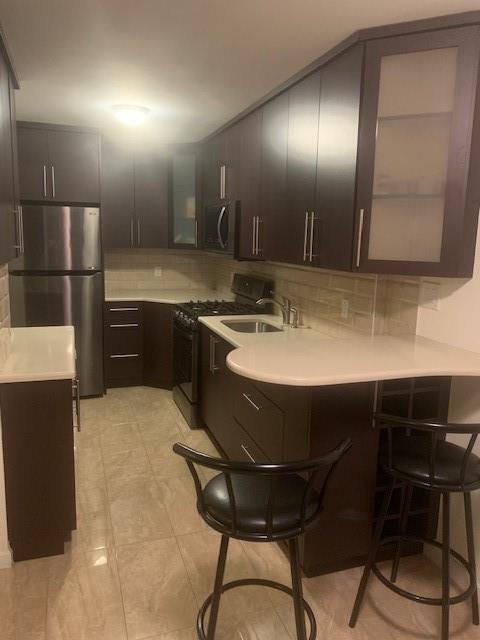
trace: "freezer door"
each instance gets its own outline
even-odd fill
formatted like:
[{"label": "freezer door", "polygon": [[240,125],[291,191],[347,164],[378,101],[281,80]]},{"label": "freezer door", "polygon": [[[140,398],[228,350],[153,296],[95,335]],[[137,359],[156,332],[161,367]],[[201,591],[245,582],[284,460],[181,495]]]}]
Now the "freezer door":
[{"label": "freezer door", "polygon": [[9,271],[77,271],[98,270],[102,269],[101,260],[100,213],[99,208],[60,206],[24,205],[22,209],[23,213],[24,254],[9,264]]},{"label": "freezer door", "polygon": [[104,392],[103,377],[103,273],[95,273],[86,275],[10,275],[11,322],[13,327],[73,325],[75,330],[77,361],[77,373],[80,380],[81,396],[99,395]]}]

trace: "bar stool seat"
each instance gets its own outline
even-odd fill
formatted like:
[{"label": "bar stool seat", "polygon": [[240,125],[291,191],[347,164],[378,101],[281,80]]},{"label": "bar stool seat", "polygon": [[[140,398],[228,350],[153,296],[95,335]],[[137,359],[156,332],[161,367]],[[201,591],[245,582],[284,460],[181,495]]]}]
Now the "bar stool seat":
[{"label": "bar stool seat", "polygon": [[[316,640],[316,623],[314,613],[303,597],[300,562],[299,536],[316,523],[322,511],[325,491],[333,470],[338,462],[350,448],[352,442],[347,439],[333,450],[314,459],[276,464],[258,464],[254,462],[234,461],[211,457],[178,443],[174,444],[173,451],[185,459],[194,480],[199,514],[209,526],[222,534],[213,592],[206,598],[197,615],[197,635],[200,640],[214,640],[221,596],[224,592],[237,587],[249,585],[260,585],[279,590],[293,597],[297,636],[297,640],[307,640],[305,616],[308,618],[310,630],[308,640]],[[252,542],[287,541],[289,548],[292,588],[277,582],[261,578],[250,578],[223,583],[230,537]],[[205,467],[220,472],[203,486],[195,466]],[[210,612],[207,632],[205,620],[208,608]]]},{"label": "bar stool seat", "polygon": [[[233,473],[230,477],[235,498],[237,535],[241,536],[264,531],[268,528],[267,519],[271,480],[268,476],[260,476],[256,477]],[[279,477],[276,481],[276,493],[277,497],[272,514],[272,534],[284,537],[292,537],[299,534],[302,517],[301,511],[303,498],[307,489],[307,482],[298,475]],[[231,527],[233,523],[229,495],[225,475],[219,474],[208,482],[203,491],[206,512],[215,520],[223,526]],[[313,489],[309,494],[305,512],[306,523],[315,518],[321,509],[321,496]]]},{"label": "bar stool seat", "polygon": [[[379,453],[379,465],[389,479],[389,486],[383,500],[368,557],[360,583],[349,623],[351,627],[355,627],[366,591],[368,579],[372,572],[386,587],[403,597],[421,604],[442,607],[441,640],[449,640],[450,607],[471,598],[472,624],[480,624],[471,497],[471,493],[480,488],[480,458],[472,452],[480,431],[480,424],[458,424],[423,421],[389,415],[377,414],[374,420],[387,434],[387,443]],[[441,597],[427,597],[401,588],[396,584],[403,544],[413,542],[430,545],[442,551],[442,584]],[[408,523],[414,487],[420,487],[442,496],[441,542],[430,538],[423,539],[408,534]],[[464,501],[467,559],[450,547],[450,493],[462,493]],[[398,534],[382,537],[393,494],[400,489],[402,494]],[[469,585],[461,594],[450,596],[450,563],[452,559],[461,564],[469,576]],[[396,545],[390,577],[385,576],[376,565],[377,553],[383,545]],[[446,440],[448,435],[469,436],[467,447],[462,447]]]},{"label": "bar stool seat", "polygon": [[423,435],[408,435],[398,434],[393,437],[392,457],[390,461],[388,445],[382,449],[379,456],[379,465],[386,472],[394,472],[410,482],[417,482],[423,486],[427,485],[432,489],[436,488],[441,489],[448,487],[461,486],[461,491],[468,490],[470,485],[480,484],[480,458],[472,452],[466,462],[463,484],[461,484],[462,465],[465,458],[465,449],[453,443],[439,440],[436,445],[434,456],[433,473],[432,475],[431,440]]}]

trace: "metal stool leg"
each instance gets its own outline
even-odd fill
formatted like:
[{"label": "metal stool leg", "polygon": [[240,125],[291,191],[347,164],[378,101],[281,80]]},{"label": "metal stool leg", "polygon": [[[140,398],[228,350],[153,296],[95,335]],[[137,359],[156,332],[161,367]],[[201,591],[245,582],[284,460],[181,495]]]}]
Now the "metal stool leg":
[{"label": "metal stool leg", "polygon": [[394,490],[395,480],[392,478],[390,487],[385,494],[374,535],[371,545],[368,557],[361,580],[354,605],[350,619],[349,626],[353,628],[357,621],[360,609],[365,593],[368,581],[378,550],[381,537],[383,530],[386,517]]},{"label": "metal stool leg", "polygon": [[[468,556],[468,561],[472,570],[476,585],[476,564],[474,540],[472,515],[471,494],[467,492],[464,495],[465,518],[466,526],[466,532]],[[478,592],[476,588],[471,598],[472,606],[472,616],[473,624],[479,625],[479,615]]]},{"label": "metal stool leg", "polygon": [[442,536],[442,623],[441,640],[448,640],[449,636],[449,605],[450,577],[450,494],[444,491],[443,496]]},{"label": "metal stool leg", "polygon": [[[402,535],[406,534],[408,520],[408,516],[411,504],[413,489],[413,485],[405,485],[404,488],[400,521],[399,534]],[[397,546],[391,572],[391,581],[396,582],[402,550],[402,540],[398,540]]]},{"label": "metal stool leg", "polygon": [[292,581],[295,615],[297,636],[297,640],[307,640],[305,621],[305,612],[303,604],[303,592],[301,578],[298,538],[294,538],[289,541],[290,560]]},{"label": "metal stool leg", "polygon": [[216,574],[208,628],[207,640],[214,640],[221,596],[228,548],[229,541],[229,537],[225,535],[222,535]]}]

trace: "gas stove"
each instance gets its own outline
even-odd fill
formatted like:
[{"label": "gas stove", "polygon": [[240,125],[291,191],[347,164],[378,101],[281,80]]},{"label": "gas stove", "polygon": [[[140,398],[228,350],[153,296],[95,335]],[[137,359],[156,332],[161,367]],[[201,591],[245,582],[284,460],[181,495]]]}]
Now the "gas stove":
[{"label": "gas stove", "polygon": [[175,322],[187,328],[194,329],[198,327],[198,318],[202,316],[229,315],[246,315],[262,313],[264,309],[254,304],[245,303],[236,301],[218,300],[194,301],[178,304],[175,314]]}]

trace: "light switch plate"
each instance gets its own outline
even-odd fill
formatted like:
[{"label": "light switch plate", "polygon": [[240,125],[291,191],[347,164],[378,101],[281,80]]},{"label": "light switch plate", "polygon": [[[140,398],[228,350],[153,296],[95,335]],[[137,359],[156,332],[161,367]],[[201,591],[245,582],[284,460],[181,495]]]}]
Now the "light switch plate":
[{"label": "light switch plate", "polygon": [[343,298],[341,302],[341,318],[343,319],[347,319],[348,317],[349,307],[349,303],[348,299]]}]

